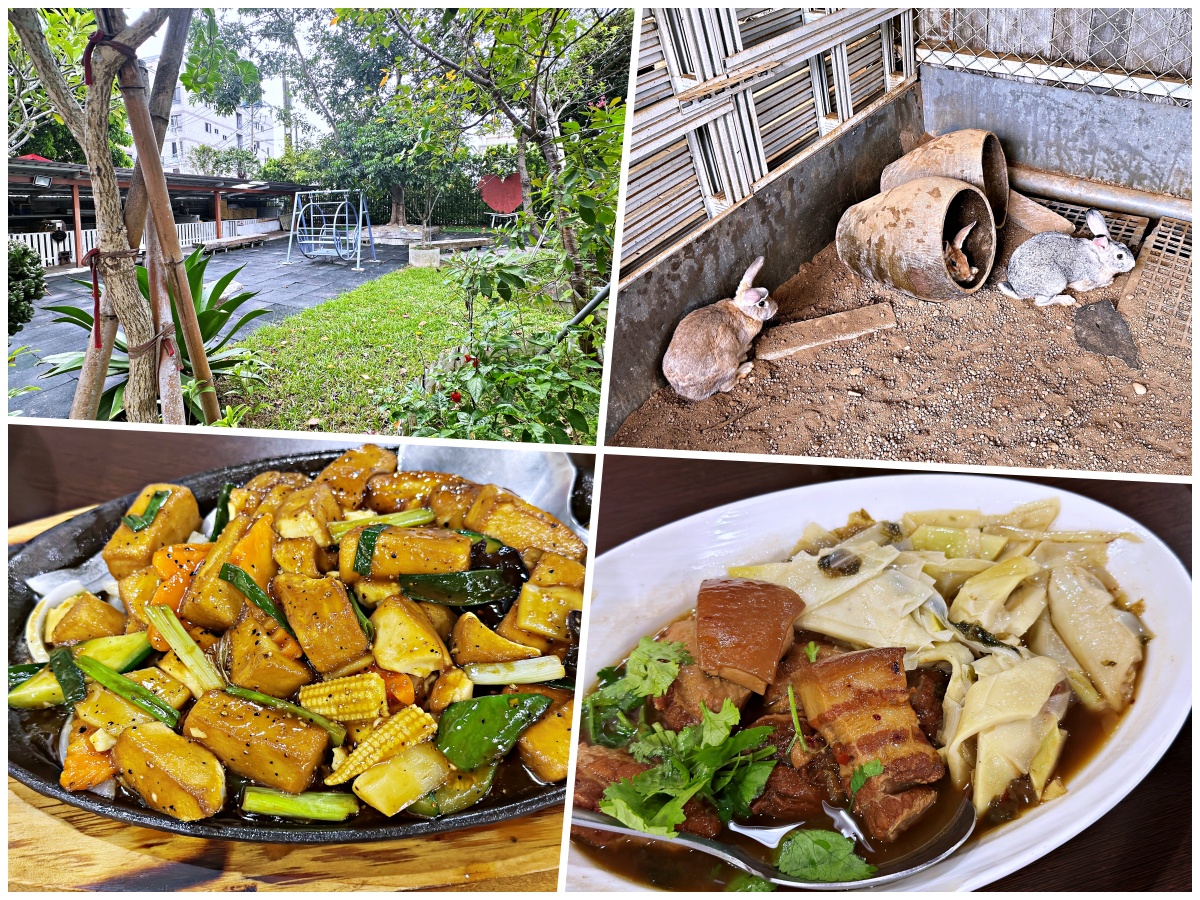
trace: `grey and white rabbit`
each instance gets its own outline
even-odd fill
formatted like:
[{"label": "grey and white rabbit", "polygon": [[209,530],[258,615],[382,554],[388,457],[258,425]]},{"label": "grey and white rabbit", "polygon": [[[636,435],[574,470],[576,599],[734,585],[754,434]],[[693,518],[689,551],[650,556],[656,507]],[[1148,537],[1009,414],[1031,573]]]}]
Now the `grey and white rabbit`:
[{"label": "grey and white rabbit", "polygon": [[732,299],[724,299],[689,313],[677,326],[663,361],[663,373],[675,391],[687,400],[701,400],[719,392],[727,392],[752,371],[753,363],[746,360],[752,343],[766,321],[777,313],[777,305],[768,298],[768,289],[751,287],[765,260],[760,255],[747,269]]},{"label": "grey and white rabbit", "polygon": [[1003,293],[1015,299],[1034,299],[1036,306],[1073,305],[1076,299],[1063,292],[1068,286],[1081,292],[1110,285],[1116,274],[1130,271],[1136,262],[1127,245],[1111,240],[1102,214],[1097,209],[1089,209],[1086,214],[1086,223],[1093,236],[1089,239],[1076,238],[1056,232],[1046,232],[1035,235],[1015,250],[1008,264],[1006,281],[998,285]]}]

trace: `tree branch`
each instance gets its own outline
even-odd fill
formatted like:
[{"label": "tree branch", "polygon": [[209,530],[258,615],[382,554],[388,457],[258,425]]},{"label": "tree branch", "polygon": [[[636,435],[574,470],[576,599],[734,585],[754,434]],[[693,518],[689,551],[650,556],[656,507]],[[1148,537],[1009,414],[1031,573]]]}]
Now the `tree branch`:
[{"label": "tree branch", "polygon": [[81,147],[85,145],[85,127],[83,110],[73,95],[63,76],[58,62],[51,51],[36,10],[31,8],[14,8],[9,10],[9,18],[22,42],[44,89],[76,141]]}]

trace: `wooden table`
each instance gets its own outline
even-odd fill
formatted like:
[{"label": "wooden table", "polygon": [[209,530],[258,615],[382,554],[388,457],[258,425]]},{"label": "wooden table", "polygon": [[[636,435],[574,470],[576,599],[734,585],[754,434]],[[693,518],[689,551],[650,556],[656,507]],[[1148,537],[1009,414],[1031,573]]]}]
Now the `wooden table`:
[{"label": "wooden table", "polygon": [[[562,810],[551,810],[500,824],[427,837],[365,844],[315,846],[226,842],[184,837],[112,821],[41,796],[9,777],[9,889],[13,891],[120,890],[156,891],[191,890],[391,891],[401,889],[515,891],[551,891],[556,890],[563,823]],[[279,454],[355,446],[362,442],[251,437],[208,431],[180,434],[10,424],[9,510],[10,536],[27,540],[54,521],[26,521],[33,516],[51,517],[140,489],[147,483]]]},{"label": "wooden table", "polygon": [[[1036,862],[990,885],[988,891],[1158,891],[1191,889],[1191,743],[1190,718],[1169,750],[1140,786],[1090,828]],[[598,554],[648,531],[703,510],[748,497],[822,481],[900,472],[866,468],[741,462],[725,460],[660,459],[608,454],[604,461],[596,546]],[[1191,568],[1191,487],[1186,485],[1057,478],[1026,479],[1082,494],[1124,512],[1158,535]]]}]

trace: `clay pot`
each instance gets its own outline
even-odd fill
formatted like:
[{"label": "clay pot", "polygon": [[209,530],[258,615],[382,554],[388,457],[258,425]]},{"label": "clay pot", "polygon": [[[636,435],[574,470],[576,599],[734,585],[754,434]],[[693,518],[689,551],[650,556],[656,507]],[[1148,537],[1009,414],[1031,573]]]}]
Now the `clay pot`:
[{"label": "clay pot", "polygon": [[914,150],[885,168],[881,178],[881,192],[886,192],[908,181],[927,176],[942,176],[963,181],[982,190],[990,203],[997,228],[1002,227],[1006,221],[1009,192],[1009,184],[1006,158],[998,138],[991,132],[979,129],[965,129],[943,135]]},{"label": "clay pot", "polygon": [[[938,302],[969,295],[982,287],[991,270],[996,254],[996,230],[989,201],[979,189],[962,181],[941,177],[928,177],[910,181],[849,208],[840,219],[836,235],[836,250],[841,261],[857,274],[883,283],[919,299]],[[972,222],[976,222],[962,249],[978,272],[969,284],[961,284],[952,278],[943,257],[943,242],[952,240],[959,230]]]}]

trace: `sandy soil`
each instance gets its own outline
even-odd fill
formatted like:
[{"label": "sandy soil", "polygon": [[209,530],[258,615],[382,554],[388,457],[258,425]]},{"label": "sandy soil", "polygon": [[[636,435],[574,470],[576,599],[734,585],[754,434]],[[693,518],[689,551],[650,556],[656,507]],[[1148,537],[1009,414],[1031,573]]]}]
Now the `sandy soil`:
[{"label": "sandy soil", "polygon": [[[1072,323],[1077,306],[1041,308],[1005,297],[994,285],[1003,278],[1008,255],[1030,235],[1011,226],[1000,234],[1000,254],[985,287],[970,297],[939,304],[915,300],[879,284],[861,279],[840,263],[831,244],[772,295],[780,307],[777,325],[880,302],[892,302],[898,328],[853,341],[816,348],[777,362],[756,361],[753,374],[728,393],[690,404],[668,388],[661,388],[627,419],[613,440],[615,445],[713,451],[1171,474],[1190,474],[1191,420],[1191,354],[1173,348],[1138,322],[1130,322],[1142,367],[1082,350],[1074,339]],[[1130,276],[1122,275],[1109,287],[1077,296],[1084,304],[1107,298],[1117,303]]]}]

